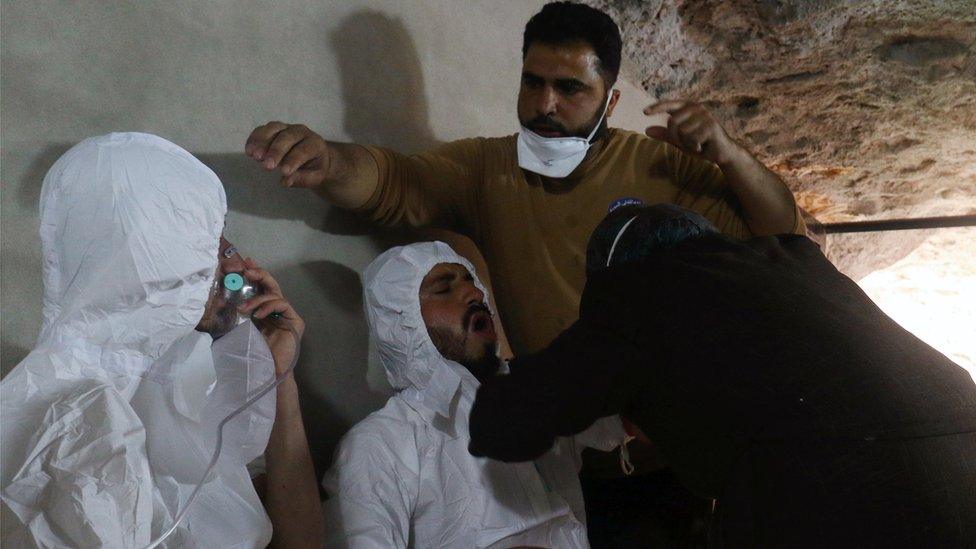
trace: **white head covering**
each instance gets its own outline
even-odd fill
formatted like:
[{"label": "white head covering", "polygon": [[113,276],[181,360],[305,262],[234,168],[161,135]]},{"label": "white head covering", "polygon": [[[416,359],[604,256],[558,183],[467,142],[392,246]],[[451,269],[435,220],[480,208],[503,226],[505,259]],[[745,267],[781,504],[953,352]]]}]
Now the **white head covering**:
[{"label": "white head covering", "polygon": [[[217,256],[226,208],[225,193],[217,176],[185,150],[157,136],[134,133],[116,133],[85,140],[68,151],[53,166],[44,180],[40,207],[44,286],[43,325],[36,348],[0,384],[2,391],[2,485],[0,489],[4,522],[4,545],[143,547],[167,525],[200,477],[209,456],[205,431],[218,411],[232,405],[265,372],[238,367],[237,376],[251,376],[239,387],[221,378],[230,361],[213,359],[210,335],[194,331],[203,314],[217,268]],[[228,458],[198,499],[196,516],[212,516],[195,521],[192,507],[188,520],[194,527],[180,529],[168,542],[189,547],[268,542],[271,527],[240,462],[263,450],[273,421],[273,394],[269,419],[266,403],[236,426]],[[260,334],[241,331],[234,336],[247,347],[270,356]],[[196,394],[196,405],[187,404],[189,394]]]},{"label": "white head covering", "polygon": [[422,242],[391,249],[383,253],[368,266],[364,275],[365,308],[371,333],[377,345],[390,384],[395,391],[410,390],[403,395],[412,404],[420,403],[426,408],[446,417],[450,416],[450,404],[463,379],[478,385],[474,376],[458,363],[444,358],[431,341],[421,314],[419,295],[422,279],[439,263],[461,264],[472,275],[476,287],[484,294],[487,306],[488,292],[478,278],[472,264],[443,242]]},{"label": "white head covering", "polygon": [[217,254],[227,206],[224,190],[217,176],[189,153],[170,142],[149,134],[119,133],[84,140],[62,156],[47,173],[42,189],[40,207],[44,278],[43,325],[37,346],[79,345],[98,354],[89,358],[112,372],[140,375],[178,339],[192,332],[202,316],[217,265]]},{"label": "white head covering", "polygon": [[[560,439],[559,447],[538,462],[506,463],[470,455],[468,419],[478,385],[477,379],[460,364],[443,358],[432,343],[421,314],[419,291],[423,278],[439,263],[461,264],[473,275],[476,287],[485,292],[471,264],[442,242],[425,242],[392,249],[378,257],[364,272],[365,307],[370,328],[391,385],[397,392],[385,406],[354,426],[344,437],[323,483],[330,496],[324,505],[331,538],[326,546],[355,547],[587,547],[584,506],[578,478],[580,446],[570,439]],[[615,436],[623,434],[618,418]],[[613,449],[614,445],[600,445],[603,450]]]}]

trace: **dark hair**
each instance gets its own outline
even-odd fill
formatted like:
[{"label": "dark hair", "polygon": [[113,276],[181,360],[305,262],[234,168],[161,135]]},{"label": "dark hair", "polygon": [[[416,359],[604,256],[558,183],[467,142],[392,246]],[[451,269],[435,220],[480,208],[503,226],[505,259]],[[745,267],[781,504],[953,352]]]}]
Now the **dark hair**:
[{"label": "dark hair", "polygon": [[577,41],[586,42],[593,48],[600,62],[600,70],[608,88],[615,83],[620,67],[622,42],[618,26],[606,13],[586,5],[565,1],[548,3],[528,21],[524,30],[522,51],[524,59],[531,44],[538,42],[553,45],[564,44]]},{"label": "dark hair", "polygon": [[587,271],[591,272],[606,268],[608,261],[612,260],[611,266],[639,261],[659,250],[672,248],[684,240],[700,237],[705,234],[718,232],[708,220],[697,213],[672,204],[661,203],[649,206],[641,205],[620,207],[610,212],[592,233],[587,248]]}]

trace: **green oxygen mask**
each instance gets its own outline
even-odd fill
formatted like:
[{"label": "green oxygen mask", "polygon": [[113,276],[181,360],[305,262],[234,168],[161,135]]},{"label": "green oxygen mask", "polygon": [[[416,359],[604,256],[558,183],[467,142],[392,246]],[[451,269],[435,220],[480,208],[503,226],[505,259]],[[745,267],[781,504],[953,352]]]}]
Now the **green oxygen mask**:
[{"label": "green oxygen mask", "polygon": [[[222,292],[224,300],[229,303],[236,305],[243,303],[261,294],[259,286],[255,285],[245,277],[243,273],[237,272],[232,272],[224,275],[222,281]],[[274,312],[268,315],[268,319],[277,320],[282,316],[280,312]]]}]

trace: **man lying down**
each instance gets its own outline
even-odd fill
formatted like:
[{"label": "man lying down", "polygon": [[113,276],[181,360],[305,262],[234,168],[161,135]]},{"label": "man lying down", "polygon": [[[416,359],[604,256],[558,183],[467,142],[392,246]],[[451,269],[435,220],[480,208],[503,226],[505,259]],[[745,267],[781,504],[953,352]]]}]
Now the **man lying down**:
[{"label": "man lying down", "polygon": [[[298,404],[297,386],[291,375],[271,391],[269,384],[292,365],[305,324],[269,273],[239,255],[222,236],[227,202],[218,176],[186,151],[156,135],[116,133],[88,139],[68,150],[47,173],[41,193],[40,212],[43,250],[44,322],[36,348],[0,382],[2,405],[2,461],[0,489],[3,547],[97,547],[144,548],[158,542],[163,547],[265,547],[269,542],[287,547],[320,546],[320,504]],[[266,455],[267,493],[261,502],[245,465],[260,454]],[[220,458],[208,469],[217,441],[218,423],[266,388],[269,392],[224,424]],[[245,279],[264,293],[240,304],[224,291],[241,290]],[[238,312],[253,319],[238,323]]]},{"label": "man lying down", "polygon": [[390,249],[375,260],[364,273],[365,305],[372,337],[376,342],[388,379],[396,393],[384,407],[353,427],[340,443],[332,469],[326,475],[324,485],[331,498],[325,503],[331,545],[355,547],[587,547],[584,508],[578,473],[583,445],[610,450],[627,437],[619,418],[604,418],[576,438],[562,438],[533,462],[510,464],[469,455],[468,414],[477,387],[504,367],[496,356],[496,335],[486,293],[471,264],[442,242],[426,242]]},{"label": "man lying down", "polygon": [[971,545],[976,534],[976,387],[967,372],[913,336],[881,312],[854,283],[836,270],[811,241],[795,234],[738,241],[718,234],[702,216],[673,206],[625,207],[611,213],[593,233],[588,246],[588,278],[577,322],[538,354],[514,359],[510,375],[491,378],[480,387],[470,417],[471,453],[514,462],[533,459],[549,450],[555,437],[574,434],[599,417],[620,412],[659,446],[683,483],[700,494],[719,500],[711,529],[713,543],[732,547],[807,546],[963,547]]}]

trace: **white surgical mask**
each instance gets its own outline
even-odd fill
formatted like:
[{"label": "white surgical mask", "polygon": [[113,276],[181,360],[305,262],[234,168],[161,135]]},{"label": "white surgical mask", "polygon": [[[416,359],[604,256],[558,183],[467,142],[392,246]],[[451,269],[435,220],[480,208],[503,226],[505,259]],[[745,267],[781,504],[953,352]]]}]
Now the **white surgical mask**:
[{"label": "white surgical mask", "polygon": [[612,96],[611,92],[600,118],[590,133],[587,138],[575,137],[563,137],[549,138],[541,136],[522,126],[517,138],[517,151],[519,167],[549,178],[564,178],[574,171],[583,160],[591,144],[591,140],[601,125],[608,109]]}]

